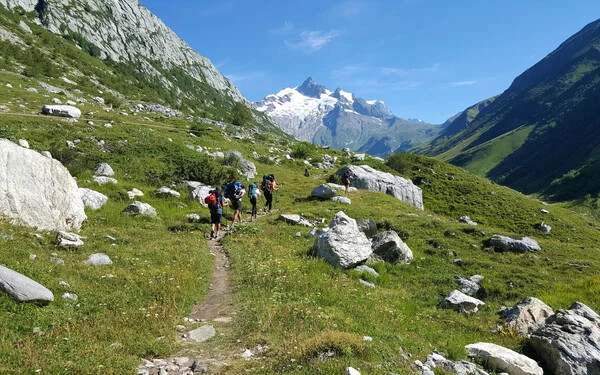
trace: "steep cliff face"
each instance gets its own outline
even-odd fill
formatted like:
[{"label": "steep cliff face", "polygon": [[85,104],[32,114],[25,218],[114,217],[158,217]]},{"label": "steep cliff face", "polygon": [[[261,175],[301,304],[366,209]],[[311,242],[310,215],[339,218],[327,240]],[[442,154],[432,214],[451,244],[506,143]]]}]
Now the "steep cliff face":
[{"label": "steep cliff face", "polygon": [[200,82],[207,84],[231,97],[234,101],[247,101],[232,82],[221,74],[208,59],[195,51],[160,20],[136,0],[113,0],[107,1],[85,0],[0,0],[0,4],[10,9],[20,7],[29,12],[37,11],[39,15],[38,22],[51,32],[62,35],[79,35],[99,49],[99,57],[104,59],[109,58],[114,61],[139,63],[146,73],[160,78],[167,88],[177,88],[176,83],[161,70],[183,69],[186,74]]}]

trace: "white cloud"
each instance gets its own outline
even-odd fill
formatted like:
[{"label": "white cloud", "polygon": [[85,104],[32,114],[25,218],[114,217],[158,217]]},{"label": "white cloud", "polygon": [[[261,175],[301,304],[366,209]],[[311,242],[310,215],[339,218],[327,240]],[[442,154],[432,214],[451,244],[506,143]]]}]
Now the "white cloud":
[{"label": "white cloud", "polygon": [[285,42],[288,47],[292,48],[301,49],[307,52],[313,52],[321,49],[335,38],[339,36],[341,32],[334,30],[327,33],[320,31],[304,31],[300,33],[300,37],[301,41],[295,43],[287,41]]},{"label": "white cloud", "polygon": [[263,79],[266,77],[266,73],[261,71],[255,71],[257,72],[241,73],[236,73],[224,74],[224,75],[236,84],[241,82],[254,80]]},{"label": "white cloud", "polygon": [[354,65],[346,65],[332,71],[332,76],[335,78],[343,77],[352,76],[366,72],[368,69],[367,67],[363,65],[356,64]]},{"label": "white cloud", "polygon": [[389,75],[407,75],[425,73],[432,73],[438,71],[440,67],[440,63],[436,63],[432,65],[414,68],[403,68],[381,67],[379,69],[379,73],[384,76]]},{"label": "white cloud", "polygon": [[368,6],[364,1],[356,0],[351,0],[349,1],[345,1],[338,4],[334,6],[330,9],[329,13],[334,16],[347,17],[351,17],[359,14]]},{"label": "white cloud", "polygon": [[450,83],[450,84],[452,87],[471,86],[479,82],[478,80],[467,80],[463,81],[459,81]]}]

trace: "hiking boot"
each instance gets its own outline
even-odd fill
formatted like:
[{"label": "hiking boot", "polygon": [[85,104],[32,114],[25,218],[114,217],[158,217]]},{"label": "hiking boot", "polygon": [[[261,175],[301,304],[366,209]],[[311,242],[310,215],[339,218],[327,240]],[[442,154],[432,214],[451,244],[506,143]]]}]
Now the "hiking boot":
[{"label": "hiking boot", "polygon": [[215,237],[214,236],[215,232],[213,231],[211,231],[210,236],[211,239]]},{"label": "hiking boot", "polygon": [[219,238],[219,233],[217,230],[215,237],[215,238]]}]

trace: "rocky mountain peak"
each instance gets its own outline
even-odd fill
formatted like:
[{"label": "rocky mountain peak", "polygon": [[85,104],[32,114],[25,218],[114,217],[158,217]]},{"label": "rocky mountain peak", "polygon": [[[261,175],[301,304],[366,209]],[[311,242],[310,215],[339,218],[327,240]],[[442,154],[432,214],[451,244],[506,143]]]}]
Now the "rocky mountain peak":
[{"label": "rocky mountain peak", "polygon": [[322,94],[326,94],[330,91],[326,87],[317,83],[312,77],[308,77],[303,83],[303,84],[296,89],[298,92],[306,96],[315,98],[319,99]]}]

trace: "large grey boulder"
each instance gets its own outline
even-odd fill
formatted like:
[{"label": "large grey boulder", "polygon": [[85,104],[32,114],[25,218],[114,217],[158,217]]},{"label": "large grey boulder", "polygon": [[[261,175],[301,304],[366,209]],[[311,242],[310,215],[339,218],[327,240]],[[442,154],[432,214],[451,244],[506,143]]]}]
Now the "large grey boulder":
[{"label": "large grey boulder", "polygon": [[278,220],[283,221],[289,224],[302,226],[309,227],[313,227],[313,224],[311,223],[307,220],[296,214],[283,214],[279,216]]},{"label": "large grey boulder", "polygon": [[107,176],[109,177],[114,175],[114,171],[110,165],[106,163],[102,163],[100,164],[94,168],[93,173],[96,176]]},{"label": "large grey boulder", "polygon": [[419,209],[424,210],[422,193],[421,189],[415,185],[410,180],[384,172],[379,171],[366,165],[358,166],[351,165],[338,170],[339,175],[343,174],[345,170],[349,170],[355,177],[352,183],[358,189],[384,193],[395,197],[414,206]]},{"label": "large grey boulder", "polygon": [[44,302],[50,302],[54,301],[53,293],[45,287],[31,279],[23,275],[4,266],[0,266],[0,288],[14,299],[21,302],[33,301]]},{"label": "large grey boulder", "polygon": [[334,267],[351,268],[367,260],[372,253],[371,244],[364,233],[360,232],[355,220],[349,217],[343,212],[339,211],[332,220],[329,231],[318,236],[313,245],[312,250],[315,256],[323,258]]},{"label": "large grey boulder", "polygon": [[541,249],[540,245],[536,241],[532,239],[524,236],[521,240],[517,240],[506,236],[499,235],[495,235],[489,241],[490,245],[498,250],[503,251],[507,251],[520,253],[540,251]]},{"label": "large grey boulder", "polygon": [[326,184],[323,184],[318,186],[312,191],[311,196],[315,198],[324,199],[329,199],[333,198],[337,194],[335,190]]},{"label": "large grey boulder", "polygon": [[0,139],[0,217],[11,219],[14,223],[35,227],[41,230],[79,230],[83,221],[87,218],[84,211],[84,205],[79,195],[77,184],[66,168],[59,161],[45,157],[35,151],[23,148],[5,139]]},{"label": "large grey boulder", "polygon": [[364,233],[368,236],[375,233],[377,230],[377,226],[374,220],[370,219],[358,219],[356,220],[359,230]]},{"label": "large grey boulder", "polygon": [[60,117],[73,118],[77,119],[81,117],[81,110],[73,106],[65,105],[44,105],[42,108],[42,112],[47,115]]},{"label": "large grey boulder", "polygon": [[475,364],[465,360],[454,362],[446,358],[441,354],[435,351],[429,355],[424,363],[417,361],[415,363],[416,367],[420,370],[422,375],[429,374],[433,374],[432,368],[433,369],[437,368],[442,369],[453,374],[462,375],[488,375],[488,373],[478,368]]},{"label": "large grey boulder", "polygon": [[387,231],[375,235],[372,239],[372,247],[373,253],[372,260],[375,261],[382,260],[389,263],[398,264],[410,264],[413,260],[413,255],[411,249],[403,242],[395,231]]},{"label": "large grey boulder", "polygon": [[498,345],[490,343],[478,342],[480,343],[470,344],[465,347],[470,357],[477,358],[486,362],[489,366],[498,370],[504,371],[512,375],[543,375],[543,369],[534,360],[516,352]]},{"label": "large grey boulder", "polygon": [[105,254],[101,253],[96,253],[88,256],[87,260],[83,262],[88,265],[99,266],[105,266],[112,265],[113,263],[109,256]]},{"label": "large grey boulder", "polygon": [[82,201],[85,206],[93,210],[97,210],[103,206],[108,201],[108,197],[96,191],[86,188],[79,188],[78,191]]},{"label": "large grey boulder", "polygon": [[350,205],[352,200],[347,197],[340,196],[336,196],[330,199],[333,201],[339,203],[346,204]]},{"label": "large grey boulder", "polygon": [[576,301],[569,310],[559,310],[547,320],[547,324],[536,330],[530,337],[528,341],[529,345],[536,353],[546,366],[554,370],[555,374],[570,375],[600,374],[600,316],[586,305]]},{"label": "large grey boulder", "polygon": [[139,215],[146,216],[157,216],[157,212],[153,207],[146,203],[143,203],[138,201],[134,201],[134,202],[124,209],[123,212],[128,215],[135,216]]},{"label": "large grey boulder", "polygon": [[528,297],[518,302],[514,307],[510,308],[503,307],[500,312],[500,316],[504,322],[505,329],[516,332],[524,336],[528,335],[532,331],[544,326],[547,318],[554,314],[553,310],[547,305],[539,299],[532,297]]},{"label": "large grey boulder", "polygon": [[254,178],[257,173],[256,167],[254,163],[244,158],[242,154],[239,151],[229,150],[225,156],[227,159],[231,158],[237,160],[238,166],[243,175],[250,179]]},{"label": "large grey boulder", "polygon": [[444,308],[450,308],[460,312],[463,312],[469,314],[477,312],[479,307],[485,305],[485,303],[475,298],[469,296],[457,290],[453,290],[439,305],[439,307]]}]

